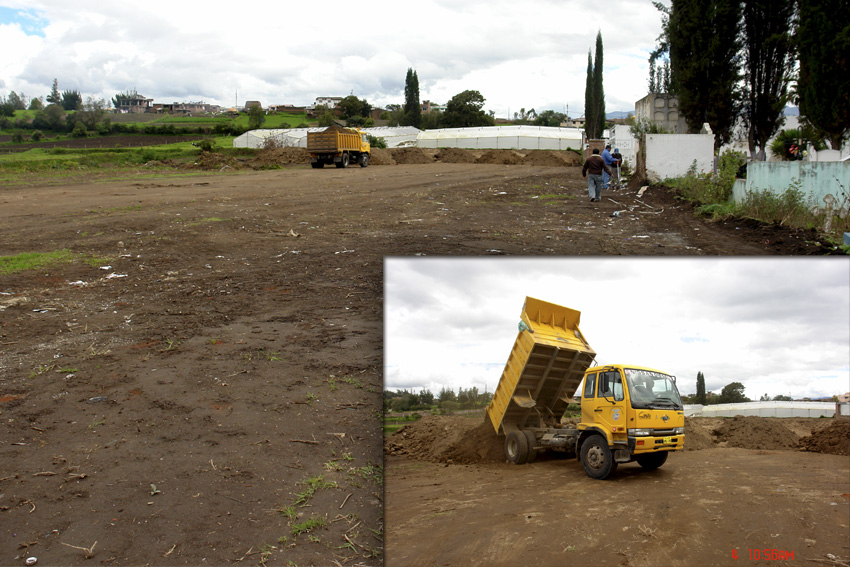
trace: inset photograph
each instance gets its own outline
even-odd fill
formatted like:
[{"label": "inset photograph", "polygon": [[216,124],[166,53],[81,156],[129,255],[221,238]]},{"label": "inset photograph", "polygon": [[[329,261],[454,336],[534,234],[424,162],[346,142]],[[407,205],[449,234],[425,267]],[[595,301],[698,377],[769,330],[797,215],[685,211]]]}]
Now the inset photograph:
[{"label": "inset photograph", "polygon": [[481,258],[385,258],[384,334],[385,566],[433,565],[706,564],[846,556],[850,480],[850,263],[820,259],[751,259]]}]

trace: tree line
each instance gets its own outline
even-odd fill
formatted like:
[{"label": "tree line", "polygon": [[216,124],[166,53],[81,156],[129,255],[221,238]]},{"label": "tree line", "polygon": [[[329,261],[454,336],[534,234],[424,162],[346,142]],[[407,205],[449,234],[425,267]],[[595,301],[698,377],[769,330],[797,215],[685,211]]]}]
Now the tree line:
[{"label": "tree line", "polygon": [[466,389],[461,386],[456,394],[452,389],[443,387],[436,396],[427,389],[423,389],[418,392],[404,389],[396,391],[384,390],[383,397],[384,412],[399,412],[440,410],[447,413],[459,410],[483,408],[492,400],[492,392],[480,392],[476,386]]},{"label": "tree line", "polygon": [[797,104],[812,142],[825,138],[834,149],[840,149],[850,130],[850,26],[846,0],[671,0],[669,7],[659,2],[653,2],[662,15],[662,32],[649,60],[649,93],[670,93],[678,98],[679,110],[693,134],[707,122],[714,132],[716,149],[731,140],[739,119],[746,126],[750,155],[764,159],[766,142],[780,129],[786,104]]},{"label": "tree line", "polygon": [[[705,386],[705,378],[703,373],[698,371],[696,381],[696,393],[692,395],[682,397],[684,403],[707,405],[731,403],[740,403],[753,401],[744,394],[745,386],[741,383],[736,381],[726,385],[721,390],[719,394],[710,391],[706,393]],[[759,401],[794,401],[791,396],[779,394],[771,397],[766,393],[759,398]],[[803,398],[804,401],[810,401],[810,398]]]}]

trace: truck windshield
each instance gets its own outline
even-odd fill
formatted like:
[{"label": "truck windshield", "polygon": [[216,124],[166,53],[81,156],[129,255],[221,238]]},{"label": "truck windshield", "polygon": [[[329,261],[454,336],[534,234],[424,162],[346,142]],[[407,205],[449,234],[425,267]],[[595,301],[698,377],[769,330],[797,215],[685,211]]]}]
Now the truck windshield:
[{"label": "truck windshield", "polygon": [[646,370],[626,368],[624,370],[630,395],[631,403],[633,408],[683,409],[682,402],[676,386],[672,376],[658,372]]}]

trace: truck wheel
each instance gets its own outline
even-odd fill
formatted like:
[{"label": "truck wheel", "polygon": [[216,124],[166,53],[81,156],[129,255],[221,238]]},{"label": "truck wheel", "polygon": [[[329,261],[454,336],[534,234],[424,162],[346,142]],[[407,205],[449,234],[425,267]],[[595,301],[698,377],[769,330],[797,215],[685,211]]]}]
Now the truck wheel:
[{"label": "truck wheel", "polygon": [[536,437],[533,432],[527,430],[523,432],[528,442],[528,457],[526,462],[531,463],[535,460],[537,455],[537,451],[533,448],[537,442]]},{"label": "truck wheel", "polygon": [[322,168],[324,167],[324,163],[320,161],[315,161],[317,162],[311,162],[311,167],[314,168]]},{"label": "truck wheel", "polygon": [[339,168],[344,168],[348,167],[349,163],[349,154],[346,152],[344,152],[341,157],[340,161],[339,162],[335,162],[336,167]]},{"label": "truck wheel", "polygon": [[505,451],[507,459],[514,464],[523,464],[527,462],[529,450],[528,441],[524,433],[520,431],[514,431],[507,434],[505,444]]},{"label": "truck wheel", "polygon": [[363,154],[361,157],[360,161],[360,165],[363,169],[369,165],[370,157],[368,154]]},{"label": "truck wheel", "polygon": [[597,479],[605,479],[615,471],[617,466],[606,440],[600,435],[592,435],[583,442],[581,449],[581,461],[586,474],[592,478]]},{"label": "truck wheel", "polygon": [[669,452],[667,451],[661,451],[663,452],[658,452],[639,455],[635,458],[638,464],[645,469],[652,470],[659,468],[666,462]]}]

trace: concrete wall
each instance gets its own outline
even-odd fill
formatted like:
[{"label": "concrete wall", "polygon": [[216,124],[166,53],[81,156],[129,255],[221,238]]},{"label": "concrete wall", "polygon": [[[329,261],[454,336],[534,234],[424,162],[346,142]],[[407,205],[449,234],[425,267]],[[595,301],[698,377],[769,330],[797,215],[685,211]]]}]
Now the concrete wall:
[{"label": "concrete wall", "polygon": [[794,161],[790,162],[753,162],[748,165],[746,183],[737,182],[733,189],[733,199],[737,202],[743,202],[747,192],[767,190],[781,195],[794,183],[799,183],[803,193],[810,195],[819,207],[847,210],[850,205],[848,201],[848,188],[850,188],[850,162],[817,162]]},{"label": "concrete wall", "polygon": [[693,162],[696,161],[697,173],[709,173],[713,171],[714,148],[714,136],[710,134],[646,134],[646,176],[650,181],[657,182],[667,178],[680,177],[686,175]]},{"label": "concrete wall", "polygon": [[637,141],[632,134],[629,126],[617,124],[611,130],[611,135],[609,142],[612,147],[612,154],[614,148],[618,148],[623,157],[624,162],[634,169],[635,163]]}]

